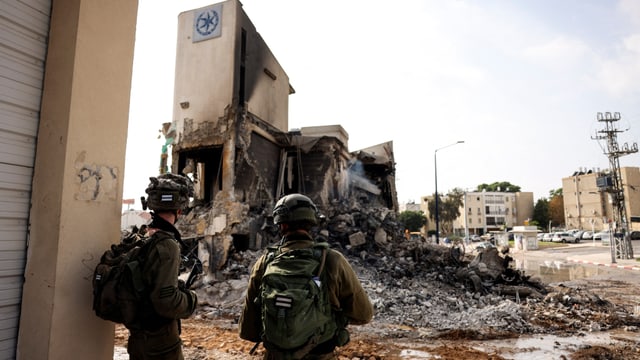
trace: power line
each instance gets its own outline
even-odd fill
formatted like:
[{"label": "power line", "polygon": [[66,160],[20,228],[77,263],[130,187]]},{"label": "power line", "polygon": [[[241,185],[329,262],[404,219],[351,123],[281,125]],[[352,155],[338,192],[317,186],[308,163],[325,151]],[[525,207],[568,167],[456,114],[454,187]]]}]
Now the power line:
[{"label": "power line", "polygon": [[[591,139],[600,140],[606,140],[606,148],[601,145],[604,153],[609,159],[609,173],[598,176],[597,183],[599,191],[608,193],[610,198],[613,210],[613,233],[610,238],[612,262],[615,263],[617,258],[624,259],[633,259],[633,250],[629,236],[629,230],[626,208],[626,202],[624,196],[624,190],[619,158],[623,156],[638,152],[638,147],[637,143],[630,144],[625,143],[621,145],[618,143],[617,134],[627,130],[620,130],[616,127],[616,123],[622,119],[619,112],[607,112],[603,113],[599,112],[597,115],[597,121],[605,124],[604,129],[596,131],[596,135]],[[622,237],[615,236],[622,233]]]}]

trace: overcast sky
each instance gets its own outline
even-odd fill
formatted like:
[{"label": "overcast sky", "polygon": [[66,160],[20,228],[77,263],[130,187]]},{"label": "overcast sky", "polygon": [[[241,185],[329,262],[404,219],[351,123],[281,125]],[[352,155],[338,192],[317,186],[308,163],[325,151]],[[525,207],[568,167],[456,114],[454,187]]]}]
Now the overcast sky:
[{"label": "overcast sky", "polygon": [[[472,190],[479,184],[505,180],[535,194],[533,198],[547,197],[550,190],[562,187],[561,179],[581,168],[608,168],[609,162],[595,136],[605,125],[596,121],[597,112],[621,112],[622,120],[618,122],[620,143],[640,142],[640,0],[569,0],[406,0],[402,1],[352,0],[301,1],[297,0],[243,0],[244,9],[280,63],[296,91],[289,99],[289,128],[340,124],[349,134],[349,151],[353,151],[393,140],[399,203],[419,201],[420,197],[435,192],[434,151],[460,140],[466,142],[437,151],[438,191],[444,193],[456,187]],[[150,175],[157,175],[162,141],[157,138],[161,124],[172,120],[177,14],[217,2],[197,0],[139,0],[124,191],[124,198],[135,198],[137,209]],[[640,154],[621,157],[621,166],[640,166]]]}]

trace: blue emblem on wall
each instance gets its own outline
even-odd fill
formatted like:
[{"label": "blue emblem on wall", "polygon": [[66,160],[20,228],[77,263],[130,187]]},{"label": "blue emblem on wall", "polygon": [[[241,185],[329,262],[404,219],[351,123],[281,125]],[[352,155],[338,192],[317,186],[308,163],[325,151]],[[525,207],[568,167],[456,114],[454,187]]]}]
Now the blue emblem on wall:
[{"label": "blue emblem on wall", "polygon": [[215,31],[219,24],[219,17],[218,13],[214,10],[209,10],[199,15],[196,21],[195,27],[197,32],[202,35],[205,36],[209,35]]},{"label": "blue emblem on wall", "polygon": [[195,10],[194,15],[194,21],[193,42],[201,41],[220,36],[221,32],[221,22],[222,18],[221,13],[222,8],[221,4],[217,4],[217,5],[201,9]]}]

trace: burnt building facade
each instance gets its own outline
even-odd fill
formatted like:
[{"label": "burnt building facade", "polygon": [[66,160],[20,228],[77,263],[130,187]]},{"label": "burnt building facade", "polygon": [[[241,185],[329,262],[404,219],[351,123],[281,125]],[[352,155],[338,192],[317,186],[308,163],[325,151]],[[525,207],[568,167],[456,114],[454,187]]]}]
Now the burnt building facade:
[{"label": "burnt building facade", "polygon": [[288,193],[299,192],[308,195],[326,215],[330,216],[336,202],[352,199],[398,212],[395,184],[395,166],[392,143],[388,142],[355,152],[348,151],[348,134],[340,125],[305,127],[289,131],[288,126],[288,97],[295,92],[287,75],[255,28],[237,0],[230,0],[179,14],[173,119],[171,124],[165,124],[163,132],[171,149],[170,171],[187,175],[194,180],[196,191],[193,210],[187,216],[183,225],[190,236],[200,239],[201,252],[208,253],[208,265],[211,270],[223,268],[231,249],[259,249],[272,241],[273,233],[270,226],[271,211],[277,199]]}]

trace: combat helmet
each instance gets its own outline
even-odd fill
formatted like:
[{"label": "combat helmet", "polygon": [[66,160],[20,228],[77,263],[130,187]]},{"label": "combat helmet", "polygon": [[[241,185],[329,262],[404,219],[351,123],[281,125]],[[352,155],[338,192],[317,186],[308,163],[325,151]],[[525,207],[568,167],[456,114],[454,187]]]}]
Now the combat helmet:
[{"label": "combat helmet", "polygon": [[317,208],[310,198],[301,194],[290,194],[281,198],[276,204],[273,211],[274,222],[275,224],[288,223],[307,222],[314,225],[318,225],[318,213]]},{"label": "combat helmet", "polygon": [[148,195],[146,199],[142,196],[142,201],[143,209],[148,208],[155,211],[172,211],[184,209],[188,206],[191,197],[193,197],[193,185],[191,180],[185,176],[169,173],[165,173],[155,177],[150,177],[150,183],[145,191]]}]

